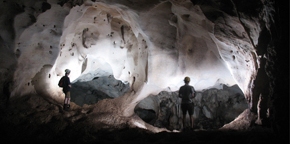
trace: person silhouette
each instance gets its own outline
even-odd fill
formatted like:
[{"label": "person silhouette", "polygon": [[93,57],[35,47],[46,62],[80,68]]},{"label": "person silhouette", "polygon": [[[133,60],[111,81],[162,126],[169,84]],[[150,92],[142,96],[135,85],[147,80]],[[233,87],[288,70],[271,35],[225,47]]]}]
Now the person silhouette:
[{"label": "person silhouette", "polygon": [[188,112],[190,120],[190,126],[192,130],[194,127],[194,126],[193,110],[194,110],[193,100],[192,100],[195,96],[196,91],[195,90],[193,86],[189,85],[190,79],[189,77],[185,77],[184,80],[185,84],[184,85],[180,87],[178,96],[182,99],[181,104],[181,108],[183,115],[183,128],[185,128],[186,120],[186,116],[187,112]]}]

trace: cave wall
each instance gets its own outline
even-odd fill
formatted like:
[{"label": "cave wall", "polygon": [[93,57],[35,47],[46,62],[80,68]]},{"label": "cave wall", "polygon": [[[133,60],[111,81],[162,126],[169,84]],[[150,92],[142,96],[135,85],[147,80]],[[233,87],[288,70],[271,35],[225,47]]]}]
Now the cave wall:
[{"label": "cave wall", "polygon": [[[272,39],[275,35],[276,30],[270,25],[274,23],[272,12],[274,12],[271,1],[227,1],[223,2],[211,1],[164,1],[160,2],[154,1],[112,1],[108,3],[104,1],[93,2],[75,1],[60,1],[56,0],[42,1],[4,1],[0,1],[1,9],[1,85],[5,99],[22,96],[31,93],[38,93],[61,102],[64,96],[56,85],[58,78],[62,75],[65,68],[69,67],[73,70],[71,78],[75,80],[82,75],[93,75],[85,80],[93,79],[97,73],[93,71],[106,65],[112,66],[104,68],[105,74],[113,74],[116,78],[129,83],[133,93],[123,97],[133,97],[130,102],[122,101],[131,104],[127,105],[132,112],[137,103],[151,93],[157,93],[163,90],[174,91],[182,84],[182,80],[185,75],[189,75],[192,79],[192,84],[199,90],[204,88],[215,87],[221,83],[230,85],[237,84],[243,92],[253,112],[265,118],[267,111],[271,111],[273,96],[274,77],[271,72],[275,67],[274,62],[276,42]],[[97,19],[92,13],[99,13]],[[122,22],[125,26],[116,26]],[[96,21],[98,27],[93,26]],[[148,92],[141,95],[144,90]],[[108,47],[105,51],[103,46]],[[119,56],[114,56],[115,52]]]}]

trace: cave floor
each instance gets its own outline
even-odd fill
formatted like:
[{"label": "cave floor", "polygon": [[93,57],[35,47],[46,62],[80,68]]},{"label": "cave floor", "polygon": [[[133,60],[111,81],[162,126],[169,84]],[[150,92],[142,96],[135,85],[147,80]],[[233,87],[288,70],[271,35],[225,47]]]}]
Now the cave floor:
[{"label": "cave floor", "polygon": [[162,132],[158,133],[152,133],[142,129],[132,128],[125,128],[112,130],[106,129],[102,129],[96,130],[93,125],[89,124],[85,115],[90,112],[91,107],[85,108],[87,109],[77,107],[77,105],[72,105],[72,112],[67,112],[61,111],[61,106],[45,100],[35,95],[31,95],[11,102],[7,105],[0,103],[0,138],[2,142],[9,143],[29,142],[30,143],[99,143],[103,144],[110,143],[140,143],[138,144],[147,143],[155,144],[166,143],[186,143],[209,144],[225,143],[234,144],[253,144],[278,143],[276,144],[288,143],[288,134],[279,134],[275,133],[270,129],[256,126],[249,131],[230,131],[208,130],[187,130],[177,133]]},{"label": "cave floor", "polygon": [[84,127],[82,128],[77,125],[75,126],[70,126],[64,130],[57,132],[52,131],[49,125],[36,126],[32,124],[30,126],[24,125],[15,126],[9,125],[5,125],[1,124],[1,140],[6,142],[13,143],[19,142],[40,143],[100,143],[104,144],[115,143],[125,143],[123,144],[134,143],[144,144],[151,143],[151,144],[170,143],[174,144],[181,143],[211,144],[223,143],[222,144],[253,144],[278,143],[276,144],[288,143],[281,139],[276,135],[270,132],[260,131],[259,132],[255,131],[242,132],[232,131],[223,132],[219,131],[195,131],[189,130],[178,133],[173,133],[163,132],[155,134],[146,132],[146,131],[138,129],[129,129],[127,128],[119,130],[111,131],[106,130],[92,131],[89,130]]}]

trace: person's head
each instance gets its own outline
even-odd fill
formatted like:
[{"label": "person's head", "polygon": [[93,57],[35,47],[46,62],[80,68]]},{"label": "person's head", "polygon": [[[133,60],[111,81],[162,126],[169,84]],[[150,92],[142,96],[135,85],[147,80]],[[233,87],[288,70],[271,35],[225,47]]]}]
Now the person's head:
[{"label": "person's head", "polygon": [[65,70],[65,75],[69,75],[70,74],[70,70],[68,69]]},{"label": "person's head", "polygon": [[189,77],[185,77],[184,80],[184,81],[187,85],[190,81],[190,78]]}]

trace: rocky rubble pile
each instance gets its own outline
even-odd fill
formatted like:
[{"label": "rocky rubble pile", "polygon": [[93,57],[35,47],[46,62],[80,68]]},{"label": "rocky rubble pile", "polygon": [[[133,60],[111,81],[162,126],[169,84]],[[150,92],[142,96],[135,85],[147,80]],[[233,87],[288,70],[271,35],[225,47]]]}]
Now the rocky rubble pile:
[{"label": "rocky rubble pile", "polygon": [[[237,85],[230,87],[223,85],[221,89],[212,88],[201,91],[198,91],[194,100],[194,111],[195,125],[197,129],[217,129],[223,126],[223,125],[232,121],[247,108],[247,103],[242,92]],[[182,123],[182,112],[180,107],[181,101],[178,97],[178,92],[167,92],[163,91],[156,95],[152,95],[140,102],[135,109],[135,113],[146,122],[157,127],[173,130],[175,129],[179,130],[183,128]],[[77,82],[73,84],[72,93],[72,101],[79,106],[88,105],[92,105],[103,99],[112,99],[118,97],[129,90],[129,85],[115,79],[111,76],[105,77],[98,77],[88,82]]]}]

